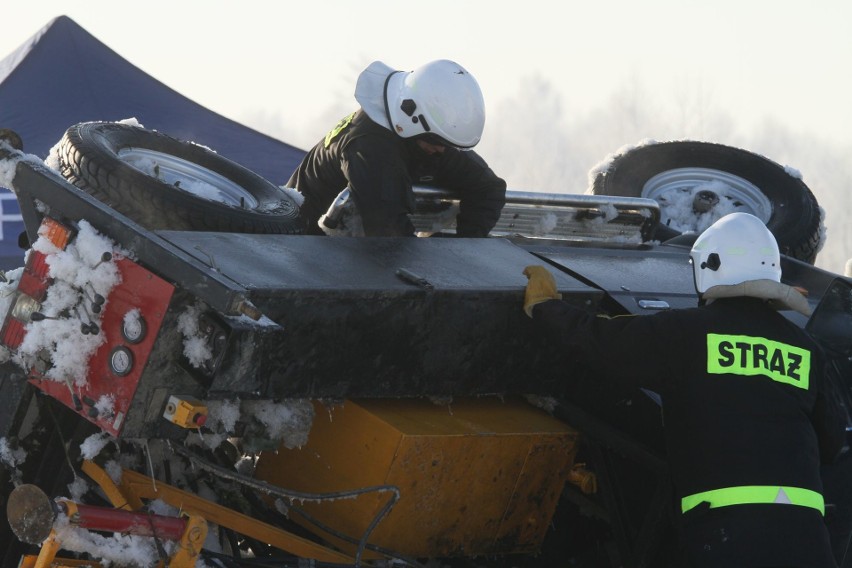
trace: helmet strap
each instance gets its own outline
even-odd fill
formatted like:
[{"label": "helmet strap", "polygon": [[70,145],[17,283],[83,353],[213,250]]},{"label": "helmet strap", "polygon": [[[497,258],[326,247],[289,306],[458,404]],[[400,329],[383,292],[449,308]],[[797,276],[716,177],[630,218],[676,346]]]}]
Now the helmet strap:
[{"label": "helmet strap", "polygon": [[385,81],[383,89],[383,98],[386,117],[389,127],[392,131],[396,133],[389,109],[388,92],[389,83],[391,78],[396,74],[403,71],[394,71],[388,75]]}]

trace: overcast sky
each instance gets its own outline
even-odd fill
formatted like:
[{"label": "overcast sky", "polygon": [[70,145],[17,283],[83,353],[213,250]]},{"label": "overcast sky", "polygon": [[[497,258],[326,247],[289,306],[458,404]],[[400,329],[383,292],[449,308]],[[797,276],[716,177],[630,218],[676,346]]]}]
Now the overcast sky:
[{"label": "overcast sky", "polygon": [[373,0],[251,1],[148,0],[142,3],[103,1],[70,2],[54,0],[24,3],[1,0],[3,7],[0,55],[6,55],[55,16],[67,15],[130,61],[201,104],[237,120],[280,122],[304,145],[318,138],[327,125],[318,121],[343,101],[352,105],[356,73],[377,58],[396,68],[411,69],[431,59],[451,58],[466,66],[480,81],[489,108],[518,93],[526,80],[539,75],[551,82],[562,97],[566,113],[586,113],[626,85],[638,85],[675,107],[685,98],[730,111],[745,128],[767,117],[777,117],[795,131],[813,132],[846,144],[852,119],[852,1],[822,1],[691,0],[525,1],[514,6],[489,0],[433,0],[415,3]]},{"label": "overcast sky", "polygon": [[27,3],[1,0],[0,57],[4,57],[58,15],[66,15],[138,67],[197,102],[221,114],[307,150],[340,118],[357,107],[352,94],[358,73],[375,59],[406,71],[433,59],[450,58],[467,67],[481,83],[487,106],[486,130],[478,150],[513,189],[582,192],[586,186],[586,172],[609,153],[643,139],[699,139],[743,147],[800,170],[827,212],[831,250],[822,254],[823,262],[837,272],[852,254],[852,227],[848,213],[852,206],[852,138],[852,1],[648,0],[524,1],[515,5],[487,0],[432,0],[425,2],[317,0],[283,1],[150,0],[136,3],[95,0],[71,3],[55,0]]}]

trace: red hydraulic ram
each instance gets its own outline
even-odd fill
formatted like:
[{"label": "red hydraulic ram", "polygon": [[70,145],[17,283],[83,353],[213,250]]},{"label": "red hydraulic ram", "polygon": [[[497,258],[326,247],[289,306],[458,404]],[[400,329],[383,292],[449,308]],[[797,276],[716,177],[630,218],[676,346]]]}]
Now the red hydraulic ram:
[{"label": "red hydraulic ram", "polygon": [[58,506],[69,518],[71,524],[85,529],[159,538],[174,541],[180,541],[186,529],[187,520],[183,518],[171,517],[159,515],[126,511],[109,508],[59,501]]}]

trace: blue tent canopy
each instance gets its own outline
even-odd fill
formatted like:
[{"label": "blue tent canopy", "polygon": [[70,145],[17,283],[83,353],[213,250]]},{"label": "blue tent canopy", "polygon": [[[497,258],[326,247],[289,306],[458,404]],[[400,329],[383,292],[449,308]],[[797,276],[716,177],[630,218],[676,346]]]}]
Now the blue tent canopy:
[{"label": "blue tent canopy", "polygon": [[[70,125],[87,121],[115,121],[135,117],[145,128],[204,145],[279,185],[284,184],[305,154],[303,150],[263,134],[209,110],[175,91],[130,63],[66,16],[60,16],[49,23],[16,50],[0,61],[0,128],[10,128],[22,136],[25,152],[45,158]],[[17,246],[17,238],[23,228],[14,196],[4,189],[0,193],[0,270],[22,265],[22,252]]]}]

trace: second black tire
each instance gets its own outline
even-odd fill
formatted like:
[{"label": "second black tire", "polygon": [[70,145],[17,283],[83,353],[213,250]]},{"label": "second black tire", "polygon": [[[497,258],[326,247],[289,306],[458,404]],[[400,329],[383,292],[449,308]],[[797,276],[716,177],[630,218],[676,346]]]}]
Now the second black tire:
[{"label": "second black tire", "polygon": [[[647,186],[654,177],[671,171],[697,169],[719,172],[720,176],[730,175],[735,184],[739,178],[754,187],[772,207],[763,220],[778,242],[780,251],[784,254],[812,264],[815,260],[821,243],[821,212],[815,197],[802,180],[777,163],[762,156],[739,148],[713,143],[694,141],[674,141],[637,146],[616,156],[607,166],[596,174],[592,188],[593,194],[633,197],[654,197]],[[661,227],[657,235],[674,236],[679,233]]]}]

